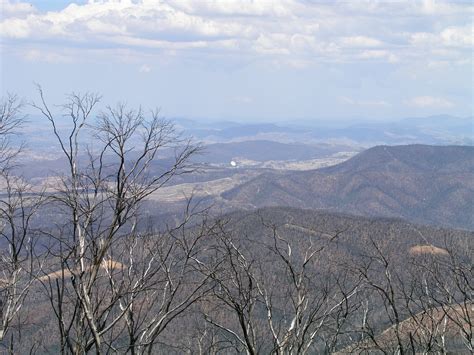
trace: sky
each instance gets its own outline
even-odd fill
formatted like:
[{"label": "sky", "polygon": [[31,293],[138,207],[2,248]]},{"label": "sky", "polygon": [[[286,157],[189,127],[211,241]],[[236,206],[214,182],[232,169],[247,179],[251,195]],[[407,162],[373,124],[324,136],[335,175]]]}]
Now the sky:
[{"label": "sky", "polygon": [[160,108],[163,116],[218,120],[283,122],[351,119],[392,120],[397,118],[446,114],[465,117],[473,115],[473,23],[474,7],[470,1],[400,1],[220,0],[148,0],[30,1],[0,0],[1,95],[11,92],[31,100],[37,99],[34,83],[42,85],[49,103],[60,104],[68,93],[91,91],[101,93],[104,103],[113,104],[119,101],[148,108]]}]

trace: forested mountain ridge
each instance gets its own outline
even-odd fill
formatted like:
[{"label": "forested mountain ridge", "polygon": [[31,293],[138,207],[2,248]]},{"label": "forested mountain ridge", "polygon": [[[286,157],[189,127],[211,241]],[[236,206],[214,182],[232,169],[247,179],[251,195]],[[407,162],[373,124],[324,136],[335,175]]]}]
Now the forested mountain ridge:
[{"label": "forested mountain ridge", "polygon": [[283,238],[293,239],[315,237],[333,239],[330,244],[341,253],[344,249],[349,255],[359,256],[364,254],[365,247],[373,241],[386,241],[385,247],[391,250],[391,253],[402,261],[405,256],[411,253],[416,253],[414,247],[422,245],[428,245],[438,248],[444,248],[449,245],[462,244],[472,247],[472,238],[474,238],[474,232],[464,230],[417,224],[398,218],[364,217],[345,213],[278,206],[276,207],[265,207],[250,211],[241,210],[228,213],[218,218],[226,221],[227,229],[250,240],[256,240],[265,233],[269,226],[275,227]]},{"label": "forested mountain ridge", "polygon": [[[174,307],[191,294],[197,294],[186,307],[178,308],[181,312],[177,318],[171,313],[169,325],[160,330],[157,354],[180,354],[184,348],[197,353],[200,346],[232,354],[246,353],[249,348],[256,353],[271,353],[279,339],[289,339],[279,347],[306,346],[309,353],[359,352],[365,349],[390,353],[401,347],[408,352],[412,349],[442,348],[457,353],[467,353],[464,338],[473,332],[460,332],[461,327],[450,320],[452,312],[469,312],[469,288],[467,276],[474,232],[418,225],[397,219],[360,217],[340,213],[283,207],[268,207],[252,211],[235,211],[183,229],[171,237],[166,234],[144,235],[136,243],[170,248],[176,259],[168,260],[168,254],[161,255],[169,269],[160,267],[149,281],[151,298],[139,298],[140,306],[130,310],[137,319],[146,320],[161,312],[161,302],[169,302]],[[55,333],[43,344],[46,330],[54,328],[55,320],[48,308],[48,299],[38,291],[42,283],[55,282],[62,274],[53,268],[50,273],[41,275],[32,285],[33,297],[25,305],[36,309],[23,326],[23,332],[28,335],[19,347],[25,350],[38,342],[47,353],[57,350],[59,339]],[[106,281],[107,274],[126,285],[130,264],[129,255],[118,248],[115,256],[100,268],[99,275]],[[443,308],[433,320],[433,329],[423,329],[423,336],[414,333],[415,338],[410,340],[404,327],[396,327],[397,323],[421,327],[437,302],[442,302]],[[121,332],[114,340],[118,349],[124,349],[128,342],[124,320],[117,323]],[[179,285],[177,293],[155,292],[167,287],[168,277]],[[139,271],[153,261],[137,253],[136,267]],[[192,256],[189,260],[177,251],[187,247],[188,242]],[[64,282],[68,286],[73,272],[65,270]],[[422,294],[425,285],[421,281],[428,282],[431,294]],[[393,295],[378,292],[379,287],[392,291]],[[248,332],[252,334],[245,343],[239,340]],[[450,322],[448,329],[441,327],[446,318]],[[393,341],[395,335],[401,338],[401,345]],[[388,330],[393,335],[388,342],[385,335]],[[398,312],[397,319],[392,316],[393,309]],[[300,321],[293,326],[292,322],[297,316]],[[146,255],[155,249],[144,249]],[[453,284],[460,288],[452,292]],[[467,321],[463,318],[458,321],[463,324]],[[394,278],[385,279],[387,273]],[[441,274],[437,267],[444,267]],[[305,336],[306,332],[317,336]]]},{"label": "forested mountain ridge", "polygon": [[383,171],[383,167],[388,172],[413,173],[431,172],[436,173],[446,173],[461,172],[474,173],[474,146],[436,146],[417,144],[412,145],[378,146],[365,150],[351,159],[335,166],[324,169],[330,172],[378,171]]},{"label": "forested mountain ridge", "polygon": [[272,172],[263,174],[222,194],[225,199],[250,207],[276,206],[283,205],[305,208],[324,209],[370,216],[398,217],[422,223],[443,225],[468,229],[474,229],[474,147],[466,146],[441,146],[409,145],[407,146],[379,146],[371,148],[336,166],[310,171],[276,173]]},{"label": "forested mountain ridge", "polygon": [[[469,267],[472,263],[473,232],[418,225],[400,219],[359,217],[345,214],[284,207],[271,207],[248,212],[238,211],[227,215],[227,230],[245,263],[242,268],[256,269],[261,271],[246,271],[246,275],[258,275],[262,277],[261,282],[257,277],[254,281],[267,287],[272,282],[271,290],[266,289],[275,303],[267,304],[267,309],[281,311],[290,305],[279,304],[279,293],[305,295],[310,301],[310,306],[301,313],[301,322],[298,326],[311,328],[304,315],[306,311],[317,319],[324,319],[324,312],[319,292],[326,293],[326,285],[344,285],[348,307],[330,318],[335,322],[315,331],[326,343],[325,347],[311,346],[313,353],[336,353],[340,354],[374,352],[395,353],[402,348],[407,353],[418,353],[425,349],[442,348],[449,353],[468,354],[472,338],[472,327],[468,326],[473,315],[471,296],[466,293],[470,288]],[[297,281],[300,276],[307,277],[311,287],[300,289]],[[450,260],[459,263],[454,274],[448,266]],[[442,304],[443,292],[450,295],[449,306]],[[280,324],[283,333],[289,325],[284,316]],[[435,285],[442,285],[443,291],[434,291]],[[354,300],[351,286],[358,303],[349,306]],[[287,287],[293,280],[295,288]],[[287,272],[282,272],[287,267]]]}]

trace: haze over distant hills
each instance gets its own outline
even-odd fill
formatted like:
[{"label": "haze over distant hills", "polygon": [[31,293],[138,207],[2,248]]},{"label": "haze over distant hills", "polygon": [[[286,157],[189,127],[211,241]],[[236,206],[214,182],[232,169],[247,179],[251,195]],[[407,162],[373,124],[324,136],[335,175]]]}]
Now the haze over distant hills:
[{"label": "haze over distant hills", "polygon": [[474,147],[462,146],[441,146],[409,145],[392,147],[386,146],[378,146],[367,150],[343,163],[331,167],[308,171],[271,172],[263,174],[222,194],[225,199],[248,207],[279,206],[283,205],[306,208],[325,209],[362,215],[406,218],[417,222],[451,226],[470,229],[474,229]]},{"label": "haze over distant hills", "polygon": [[292,160],[296,161],[327,157],[342,151],[351,151],[353,148],[349,146],[330,144],[325,144],[311,145],[299,143],[283,143],[275,141],[263,140],[250,140],[235,142],[210,144],[205,146],[202,154],[194,158],[195,161],[207,163],[226,163],[241,158],[261,162],[272,160],[285,161]]},{"label": "haze over distant hills", "polygon": [[[333,329],[342,329],[348,336],[333,343],[333,351],[322,351],[328,341],[317,341],[307,353],[334,353],[334,349],[354,352],[371,346],[360,333],[360,320],[370,319],[372,339],[387,349],[392,348],[393,329],[412,323],[419,329],[420,302],[424,299],[426,275],[418,269],[420,262],[430,261],[422,270],[453,264],[442,272],[442,283],[429,292],[434,295],[445,289],[446,279],[455,281],[461,267],[469,279],[474,223],[474,145],[441,145],[472,137],[468,121],[461,119],[452,122],[440,116],[427,128],[427,119],[407,119],[405,123],[318,127],[307,127],[221,122],[212,127],[189,121],[183,127],[183,138],[195,131],[194,142],[202,141],[203,155],[196,154],[173,178],[145,196],[138,204],[130,236],[127,231],[116,238],[106,261],[97,272],[117,272],[117,280],[125,280],[123,270],[149,270],[150,259],[157,260],[155,272],[165,271],[161,251],[188,266],[188,245],[198,246],[200,255],[192,267],[193,272],[200,269],[209,291],[203,291],[204,304],[197,300],[190,313],[185,310],[163,337],[169,345],[195,338],[191,333],[183,337],[182,330],[194,332],[193,322],[197,314],[204,315],[209,301],[214,302],[212,319],[230,319],[249,304],[248,298],[235,303],[234,294],[252,295],[254,324],[268,324],[265,295],[272,294],[271,305],[284,327],[294,322],[281,314],[290,314],[295,294],[318,313],[322,303],[327,304],[325,333],[334,334]],[[97,225],[108,222],[107,208],[97,208],[94,201],[105,197],[99,204],[121,208],[121,204],[108,203],[116,197],[133,204],[133,192],[153,179],[173,170],[177,154],[188,141],[178,136],[175,144],[161,144],[152,162],[141,169],[140,139],[131,140],[123,160],[109,151],[96,160],[85,152],[99,142],[94,134],[83,141],[73,164],[81,173],[70,180],[68,160],[60,155],[58,144],[43,126],[23,132],[29,144],[13,171],[30,183],[28,198],[44,193],[46,203],[31,220],[36,230],[57,231],[59,238],[37,242],[39,251],[64,239],[67,243],[69,221],[62,228],[65,197],[72,180],[82,182],[77,191],[81,208],[99,221]],[[48,298],[27,299],[25,310],[34,307],[36,319],[24,339],[43,339],[42,329],[50,329],[55,322]],[[395,321],[377,282],[385,282],[388,269],[400,285],[395,298],[404,311]],[[71,268],[61,269],[65,263],[53,261],[36,279],[55,283],[59,274],[66,288],[76,282]],[[464,350],[462,328],[452,320],[444,334],[446,352],[459,353]],[[457,284],[460,296],[456,299],[449,293],[442,305],[452,312],[469,311],[471,307],[461,296],[470,296],[470,285],[464,281]],[[271,334],[264,326],[258,338],[262,340],[261,352],[272,353]],[[372,145],[378,141],[399,143],[412,140],[432,142],[439,145]],[[125,183],[125,194],[121,195],[114,190],[123,175],[131,184]],[[422,292],[406,298],[407,285],[419,285]],[[135,268],[135,257],[143,251],[153,253],[141,260],[144,266]],[[216,282],[230,290],[226,295],[214,292]],[[400,339],[409,343],[413,333],[402,330]],[[43,285],[33,282],[31,295],[38,295]],[[301,288],[293,270],[310,283]],[[157,282],[149,283],[151,289],[172,274],[162,274]],[[428,299],[427,314],[439,311]],[[239,317],[228,323],[239,332]],[[196,283],[194,274],[180,292]],[[203,325],[211,319],[207,314],[197,320]],[[56,350],[57,336],[47,344]],[[67,137],[67,129],[61,125],[59,134]],[[0,195],[5,200],[10,198],[5,188]],[[154,315],[152,302],[145,316]],[[204,264],[216,260],[215,270]],[[254,288],[254,281],[270,288]],[[337,325],[339,319],[348,320],[347,325]],[[140,172],[136,177],[131,169],[140,167]],[[181,269],[175,275],[191,275]],[[154,292],[143,304],[156,297]],[[136,249],[128,249],[123,240]],[[237,282],[229,278],[237,273]],[[87,134],[95,127],[85,127]],[[199,151],[201,145],[190,145]],[[297,293],[288,293],[294,286]]]},{"label": "haze over distant hills", "polygon": [[438,115],[438,116],[403,118],[399,120],[379,122],[356,120],[357,124],[348,119],[339,121],[323,120],[308,121],[296,123],[284,123],[272,124],[257,123],[215,122],[209,123],[178,119],[176,121],[184,130],[200,139],[213,142],[222,142],[235,140],[262,139],[270,139],[295,142],[324,141],[342,142],[370,146],[377,144],[411,144],[415,143],[432,144],[455,144],[472,145],[474,141],[474,134],[473,117],[460,118],[447,115]]},{"label": "haze over distant hills", "polygon": [[[182,131],[184,137],[192,136],[195,142],[203,141],[204,151],[202,155],[194,156],[192,160],[202,167],[199,174],[183,175],[172,181],[176,185],[190,183],[195,185],[178,186],[166,192],[166,201],[174,201],[194,191],[228,209],[286,205],[298,207],[324,209],[373,216],[382,216],[406,218],[421,223],[430,223],[470,229],[474,228],[474,214],[473,121],[472,117],[461,118],[443,115],[429,117],[407,118],[392,122],[369,122],[354,124],[348,122],[283,124],[257,123],[251,124],[225,121],[215,122],[180,119],[175,120],[176,128]],[[29,143],[22,156],[24,164],[21,169],[23,176],[40,179],[60,173],[62,163],[58,146],[52,137],[48,123],[37,117],[31,117],[30,123],[19,138]],[[158,174],[172,163],[174,152],[164,148],[154,164],[152,173]],[[319,170],[309,170],[338,163],[355,153],[381,143],[392,147],[374,147],[339,165]],[[411,145],[400,147],[391,146],[413,142],[433,145]],[[237,168],[230,167],[230,161],[237,159]],[[442,146],[448,143],[464,144],[462,146]],[[60,134],[66,127],[60,124]]]},{"label": "haze over distant hills", "polygon": [[[321,154],[321,144],[331,151],[340,151],[342,145],[345,151],[356,151],[376,145],[386,144],[390,145],[411,144],[415,143],[441,145],[453,144],[460,145],[474,145],[474,117],[455,117],[447,115],[438,116],[406,118],[392,121],[374,122],[359,120],[339,120],[333,121],[325,119],[300,122],[290,120],[279,123],[263,123],[258,121],[251,123],[240,122],[199,120],[178,118],[171,120],[185,137],[193,137],[195,141],[202,142],[209,147],[207,158],[210,162],[218,160],[217,156],[239,156],[239,151],[231,152],[233,148],[246,151],[253,150],[253,160],[261,161],[268,159],[268,152],[275,148],[275,153],[271,153],[270,159],[275,160],[295,159],[306,158],[312,155],[312,148],[306,148],[310,153],[302,152],[297,146],[289,147],[294,154],[289,154],[281,147],[269,147],[253,146],[249,141],[268,141],[301,145],[318,145],[317,157]],[[28,125],[22,128],[22,134],[14,139],[28,142],[29,153],[37,158],[53,158],[58,155],[57,147],[51,133],[50,124],[43,118],[36,115],[30,115]],[[58,122],[58,129],[61,134],[67,131],[67,119]],[[238,142],[248,142],[242,145],[213,146],[212,143],[236,143]],[[266,154],[259,157],[254,156],[261,152]]]}]

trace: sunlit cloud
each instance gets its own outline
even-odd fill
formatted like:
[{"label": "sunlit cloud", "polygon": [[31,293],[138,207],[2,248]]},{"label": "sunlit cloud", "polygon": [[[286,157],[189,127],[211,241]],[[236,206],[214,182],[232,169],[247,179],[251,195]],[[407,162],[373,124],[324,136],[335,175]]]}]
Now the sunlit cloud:
[{"label": "sunlit cloud", "polygon": [[[162,105],[173,114],[221,117],[267,117],[360,116],[371,115],[378,118],[414,113],[435,114],[441,110],[450,114],[469,115],[472,111],[472,66],[474,5],[467,1],[388,1],[224,0],[100,0],[77,3],[51,2],[54,6],[39,1],[0,0],[2,11],[0,19],[0,49],[2,53],[2,75],[4,90],[20,91],[29,86],[32,80],[41,81],[58,91],[57,97],[78,86],[87,89],[93,85],[111,97]],[[75,80],[63,80],[74,75]],[[143,92],[137,93],[136,87],[140,87]]]},{"label": "sunlit cloud", "polygon": [[418,96],[413,98],[406,101],[407,105],[416,107],[421,108],[437,108],[441,109],[446,108],[450,108],[454,106],[454,103],[447,99],[441,97],[425,96]]},{"label": "sunlit cloud", "polygon": [[[447,4],[428,1],[420,2],[407,2],[404,7],[397,3],[361,2],[338,2],[334,4],[303,2],[287,0],[277,2],[263,1],[179,1],[168,0],[116,1],[90,1],[83,5],[72,4],[59,11],[40,12],[28,3],[2,1],[6,14],[0,22],[0,32],[4,41],[10,45],[19,40],[15,45],[34,44],[40,47],[44,43],[80,50],[102,47],[111,49],[132,46],[139,50],[174,50],[186,55],[198,56],[207,53],[232,53],[237,51],[242,56],[259,56],[273,61],[276,57],[290,57],[286,63],[307,62],[308,57],[315,58],[313,62],[376,60],[391,63],[425,57],[427,48],[441,60],[448,55],[461,57],[459,50],[472,48],[472,25],[454,26],[448,23],[449,19],[456,16],[467,21],[467,14],[472,13],[473,7],[468,4]],[[397,16],[407,16],[408,9],[414,15],[418,14],[426,26],[417,30],[408,29],[405,21],[397,20]],[[380,14],[390,14],[381,26]],[[441,10],[448,11],[450,18],[443,19]],[[445,28],[440,31],[432,31],[433,28]]]}]

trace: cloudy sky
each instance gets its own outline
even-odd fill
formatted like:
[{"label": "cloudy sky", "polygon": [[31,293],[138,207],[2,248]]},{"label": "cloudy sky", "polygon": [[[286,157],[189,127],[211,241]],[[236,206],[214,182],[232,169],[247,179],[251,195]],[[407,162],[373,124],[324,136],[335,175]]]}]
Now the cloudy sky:
[{"label": "cloudy sky", "polygon": [[167,117],[278,121],[293,120],[310,120],[358,117],[379,120],[446,113],[461,116],[473,115],[473,7],[470,1],[443,2],[431,1],[376,1],[210,0],[150,0],[30,1],[0,0],[1,93],[14,92],[29,98],[34,96],[34,81],[42,85],[51,101],[60,103],[66,92],[91,90],[102,93],[105,102],[126,101],[133,105],[160,107]]}]

